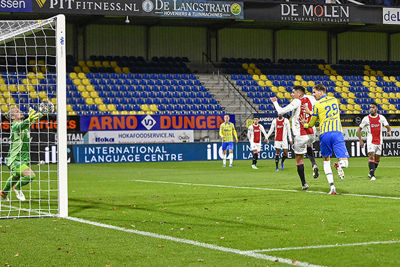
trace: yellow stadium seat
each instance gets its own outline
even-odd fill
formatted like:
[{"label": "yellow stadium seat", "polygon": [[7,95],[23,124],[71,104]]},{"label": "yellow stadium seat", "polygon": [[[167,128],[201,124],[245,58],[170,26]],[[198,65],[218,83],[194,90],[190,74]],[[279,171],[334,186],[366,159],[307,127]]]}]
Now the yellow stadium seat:
[{"label": "yellow stadium seat", "polygon": [[376,87],[369,87],[369,91],[374,93],[378,91],[377,90]]},{"label": "yellow stadium seat", "polygon": [[94,61],[94,62],[95,67],[99,67],[98,68],[102,67],[101,61]]},{"label": "yellow stadium seat", "polygon": [[90,91],[89,95],[90,93],[90,97],[94,98],[98,98],[99,96],[97,92],[95,91]]},{"label": "yellow stadium seat", "polygon": [[400,98],[400,92],[397,92],[396,94],[396,98]]},{"label": "yellow stadium seat", "polygon": [[128,115],[128,111],[124,110],[125,111],[121,111],[120,114],[121,115]]},{"label": "yellow stadium seat", "polygon": [[9,109],[8,105],[1,105],[1,110],[3,113],[7,113],[9,110]]},{"label": "yellow stadium seat", "polygon": [[344,80],[342,76],[339,75],[335,78],[337,78],[337,81],[339,81],[343,82]]},{"label": "yellow stadium seat", "polygon": [[375,76],[384,76],[383,72],[381,71],[377,71],[377,75]]},{"label": "yellow stadium seat", "polygon": [[87,61],[86,62],[86,66],[89,67],[95,67],[93,61],[89,60]]},{"label": "yellow stadium seat", "polygon": [[79,60],[78,63],[78,65],[82,67],[85,66],[86,66],[86,65],[85,61],[81,60]]},{"label": "yellow stadium seat", "polygon": [[107,106],[107,110],[110,111],[116,111],[116,108],[114,104],[108,104]]},{"label": "yellow stadium seat", "polygon": [[130,73],[130,69],[127,67],[123,67],[122,70],[122,72],[126,74]]},{"label": "yellow stadium seat", "polygon": [[391,82],[396,82],[397,81],[395,77],[394,76],[390,76],[389,79]]},{"label": "yellow stadium seat", "polygon": [[90,69],[87,67],[83,67],[82,70],[84,73],[90,73]]},{"label": "yellow stadium seat", "polygon": [[153,104],[151,105],[150,106],[150,110],[154,112],[160,111],[158,109],[158,106],[154,104]]},{"label": "yellow stadium seat", "polygon": [[319,64],[318,67],[320,70],[325,70],[325,66],[323,64]]},{"label": "yellow stadium seat", "polygon": [[138,111],[137,114],[140,115],[145,115],[146,114],[145,111],[141,110],[142,111]]},{"label": "yellow stadium seat", "polygon": [[261,75],[262,74],[261,70],[256,68],[254,72],[256,75]]},{"label": "yellow stadium seat", "polygon": [[83,92],[81,92],[82,97],[85,98],[89,98],[90,96],[89,92],[85,91]]},{"label": "yellow stadium seat", "polygon": [[280,99],[284,98],[284,94],[282,92],[278,92],[277,94],[277,98],[282,98]]},{"label": "yellow stadium seat", "polygon": [[350,87],[350,85],[348,81],[343,81],[342,83],[344,87]]},{"label": "yellow stadium seat", "polygon": [[115,68],[119,66],[118,65],[116,61],[111,61],[110,63],[111,67]]},{"label": "yellow stadium seat", "polygon": [[6,84],[5,83],[4,79],[0,77],[0,85]]},{"label": "yellow stadium seat", "polygon": [[95,98],[94,102],[96,103],[94,104],[101,105],[103,104],[103,100],[100,98]]},{"label": "yellow stadium seat", "polygon": [[141,110],[145,111],[149,111],[150,109],[149,105],[145,104],[143,104],[140,106]]},{"label": "yellow stadium seat", "polygon": [[355,99],[356,97],[354,93],[353,92],[349,92],[348,95],[349,98]]},{"label": "yellow stadium seat", "polygon": [[383,105],[384,104],[385,104],[389,105],[390,103],[388,99],[384,98],[382,100]]},{"label": "yellow stadium seat", "polygon": [[380,98],[376,98],[375,101],[379,106],[380,104],[381,106],[382,102]]},{"label": "yellow stadium seat", "polygon": [[296,86],[300,86],[301,84],[301,82],[296,80],[295,82],[294,80],[293,84]]},{"label": "yellow stadium seat", "polygon": [[389,98],[394,98],[392,99],[396,98],[396,96],[394,92],[390,92],[392,93],[389,93]]},{"label": "yellow stadium seat", "polygon": [[343,87],[343,83],[340,81],[336,81],[336,85],[339,87]]},{"label": "yellow stadium seat", "polygon": [[122,73],[122,69],[119,67],[115,67],[114,70],[114,72],[118,74]]},{"label": "yellow stadium seat", "polygon": [[8,91],[7,85],[0,85],[0,91],[4,92]]},{"label": "yellow stadium seat", "polygon": [[81,80],[79,79],[74,79],[73,82],[73,84],[77,86],[80,85],[81,85]]},{"label": "yellow stadium seat", "polygon": [[98,106],[98,109],[101,111],[107,111],[107,109],[106,105],[102,104]]},{"label": "yellow stadium seat", "polygon": [[78,114],[74,111],[69,111],[67,114],[70,116],[75,116]]},{"label": "yellow stadium seat", "polygon": [[381,108],[385,110],[389,110],[389,108],[387,104],[381,104]]},{"label": "yellow stadium seat", "polygon": [[86,79],[86,74],[82,72],[81,72],[79,73],[78,74],[78,78],[81,79]]},{"label": "yellow stadium seat", "polygon": [[354,106],[355,103],[353,99],[352,98],[348,98],[347,100],[348,104],[353,104]]},{"label": "yellow stadium seat", "polygon": [[370,81],[370,77],[368,76],[363,76],[364,81]]},{"label": "yellow stadium seat", "polygon": [[247,70],[249,67],[250,66],[246,63],[243,63],[242,65],[242,69],[243,68]]},{"label": "yellow stadium seat", "polygon": [[32,92],[30,92],[30,97],[33,98],[38,98],[38,94],[34,91]]},{"label": "yellow stadium seat", "polygon": [[376,92],[378,92],[382,93],[383,91],[382,87],[376,87]]},{"label": "yellow stadium seat", "polygon": [[372,87],[377,87],[376,83],[372,81],[370,81],[369,86]]},{"label": "yellow stadium seat", "polygon": [[15,104],[15,102],[14,98],[9,97],[11,98],[6,98],[6,103],[10,105],[13,104]]},{"label": "yellow stadium seat", "polygon": [[132,115],[136,115],[137,113],[137,112],[133,110],[128,112],[130,113],[128,114]]},{"label": "yellow stadium seat", "polygon": [[81,85],[78,85],[77,87],[78,91],[82,92],[86,91],[86,90],[85,86]]},{"label": "yellow stadium seat", "polygon": [[344,110],[348,110],[347,109],[346,105],[342,104],[339,105],[339,106],[341,110],[346,111]]},{"label": "yellow stadium seat", "polygon": [[362,110],[360,105],[359,104],[355,104],[354,107],[355,110],[360,111]]},{"label": "yellow stadium seat", "polygon": [[376,93],[375,94],[376,98],[382,98],[382,93],[378,92]]},{"label": "yellow stadium seat", "polygon": [[38,95],[39,95],[39,97],[43,99],[47,98],[47,95],[45,91],[40,91]]},{"label": "yellow stadium seat", "polygon": [[108,61],[102,61],[102,66],[104,67],[108,67],[106,68],[111,67],[110,62]]},{"label": "yellow stadium seat", "polygon": [[301,81],[301,86],[306,87],[308,85],[307,81]]},{"label": "yellow stadium seat", "polygon": [[273,84],[272,81],[268,81],[270,80],[266,81],[265,82],[266,86],[270,87],[274,85]]},{"label": "yellow stadium seat", "polygon": [[267,75],[261,75],[260,78],[260,80],[267,81],[268,80],[266,76]]},{"label": "yellow stadium seat", "polygon": [[286,91],[285,87],[281,86],[279,86],[278,89],[279,92],[283,93],[287,92]]},{"label": "yellow stadium seat", "polygon": [[250,63],[249,66],[249,68],[254,69],[256,69],[256,65],[254,63]]},{"label": "yellow stadium seat", "polygon": [[36,65],[36,61],[32,59],[28,61],[28,64],[31,65]]},{"label": "yellow stadium seat", "polygon": [[[57,104],[57,98],[52,98],[51,101],[53,104]],[[56,106],[55,105],[55,107],[56,107]]]},{"label": "yellow stadium seat", "polygon": [[376,73],[374,72],[375,73],[373,77],[372,75],[370,78],[371,81],[376,82],[377,82],[377,80],[375,76],[376,76]]},{"label": "yellow stadium seat", "polygon": [[336,76],[332,75],[330,75],[330,80],[336,82],[337,80]]},{"label": "yellow stadium seat", "polygon": [[82,84],[85,85],[91,85],[90,80],[86,79],[82,79]]},{"label": "yellow stadium seat", "polygon": [[330,65],[328,64],[326,64],[325,67],[325,69],[331,70],[332,69]]},{"label": "yellow stadium seat", "polygon": [[315,86],[315,82],[313,81],[308,81],[308,86],[314,87]]},{"label": "yellow stadium seat", "polygon": [[25,85],[21,84],[20,83],[17,87],[17,90],[20,92],[26,92],[27,91],[27,87]]},{"label": "yellow stadium seat", "polygon": [[111,112],[111,115],[119,115],[120,113],[121,112],[115,110]]},{"label": "yellow stadium seat", "polygon": [[261,80],[260,79],[259,75],[254,75],[252,76],[253,80],[257,81]]},{"label": "yellow stadium seat", "polygon": [[327,95],[331,97],[334,97],[334,93],[330,92],[328,92]]},{"label": "yellow stadium seat", "polygon": [[349,88],[347,87],[343,87],[340,89],[344,92],[349,93]]},{"label": "yellow stadium seat", "polygon": [[366,87],[370,87],[368,86],[370,85],[368,81],[364,81],[363,83],[362,81],[362,85]]},{"label": "yellow stadium seat", "polygon": [[383,92],[382,95],[383,98],[389,98],[389,94],[385,92]]},{"label": "yellow stadium seat", "polygon": [[342,92],[342,88],[337,86],[333,89],[337,92],[340,93]]},{"label": "yellow stadium seat", "polygon": [[301,75],[296,75],[295,77],[296,81],[302,81],[303,79]]},{"label": "yellow stadium seat", "polygon": [[14,92],[18,91],[17,90],[17,86],[14,84],[9,84],[8,87],[9,91]]},{"label": "yellow stadium seat", "polygon": [[146,111],[146,115],[153,115],[156,114],[152,111]]},{"label": "yellow stadium seat", "polygon": [[255,74],[254,70],[249,68],[250,69],[247,69],[248,74],[250,75],[254,75]]},{"label": "yellow stadium seat", "polygon": [[86,91],[90,92],[94,92],[95,90],[93,86],[91,85],[87,85],[86,87]]},{"label": "yellow stadium seat", "polygon": [[289,92],[285,92],[284,94],[284,98],[289,99],[291,98],[291,96]]},{"label": "yellow stadium seat", "polygon": [[36,79],[32,79],[31,78],[30,83],[34,85],[39,85],[39,80],[35,78]]},{"label": "yellow stadium seat", "polygon": [[387,76],[383,76],[383,80],[386,82],[390,82],[390,78]]},{"label": "yellow stadium seat", "polygon": [[370,75],[370,71],[368,70],[364,70],[363,72],[365,76],[369,76]]},{"label": "yellow stadium seat", "polygon": [[348,97],[347,93],[341,93],[342,98],[348,98]]},{"label": "yellow stadium seat", "polygon": [[68,112],[72,112],[73,110],[72,105],[68,104],[67,105],[67,110]]},{"label": "yellow stadium seat", "polygon": [[258,85],[263,87],[267,86],[266,85],[264,81],[258,81]]},{"label": "yellow stadium seat", "polygon": [[6,104],[6,102],[4,98],[0,96],[0,104]]},{"label": "yellow stadium seat", "polygon": [[95,104],[94,103],[93,99],[91,98],[86,98],[85,100],[86,104],[91,105]]},{"label": "yellow stadium seat", "polygon": [[396,111],[396,109],[394,105],[392,104],[389,105],[389,110],[394,111]]},{"label": "yellow stadium seat", "polygon": [[346,108],[347,106],[347,110],[353,111],[354,110],[354,106],[350,104],[347,104]]},{"label": "yellow stadium seat", "polygon": [[324,74],[328,76],[330,75],[330,70],[324,70]]},{"label": "yellow stadium seat", "polygon": [[331,74],[335,76],[337,76],[338,75],[336,71],[337,70],[331,70]]},{"label": "yellow stadium seat", "polygon": [[37,73],[36,74],[36,78],[39,79],[45,79],[44,74],[40,72],[39,72]]}]

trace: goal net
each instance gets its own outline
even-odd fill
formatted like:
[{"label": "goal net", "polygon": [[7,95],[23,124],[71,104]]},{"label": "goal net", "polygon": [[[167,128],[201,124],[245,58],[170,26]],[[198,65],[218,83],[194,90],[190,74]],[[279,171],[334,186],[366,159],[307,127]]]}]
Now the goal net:
[{"label": "goal net", "polygon": [[0,219],[11,218],[54,216],[68,216],[66,122],[66,107],[65,18],[62,14],[48,19],[34,20],[0,21],[0,94],[1,116],[0,135],[1,139],[0,150],[0,202]]}]

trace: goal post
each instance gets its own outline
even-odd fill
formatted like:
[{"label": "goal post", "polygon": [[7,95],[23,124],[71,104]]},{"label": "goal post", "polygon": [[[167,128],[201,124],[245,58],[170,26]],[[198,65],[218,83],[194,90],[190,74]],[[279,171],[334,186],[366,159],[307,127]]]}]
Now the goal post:
[{"label": "goal post", "polygon": [[[58,15],[47,19],[29,20],[16,20],[0,21],[0,94],[1,116],[0,135],[1,139],[0,150],[1,167],[0,188],[1,192],[0,201],[0,219],[7,218],[68,216],[67,157],[67,120],[66,97],[66,54],[65,15]],[[55,111],[36,115],[30,109],[34,109],[38,114],[40,105],[49,101],[55,105]]]}]

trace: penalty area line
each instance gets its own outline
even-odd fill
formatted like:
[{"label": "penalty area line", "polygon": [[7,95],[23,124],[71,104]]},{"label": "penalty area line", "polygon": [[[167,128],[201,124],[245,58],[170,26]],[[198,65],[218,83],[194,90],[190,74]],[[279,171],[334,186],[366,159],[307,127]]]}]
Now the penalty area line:
[{"label": "penalty area line", "polygon": [[[154,183],[167,184],[184,185],[193,186],[216,187],[222,188],[243,189],[257,190],[270,191],[291,192],[300,193],[298,192],[307,193],[320,194],[324,194],[328,195],[328,193],[327,192],[307,190],[308,191],[300,190],[288,189],[270,188],[258,187],[236,186],[223,185],[211,184],[198,184],[194,183],[176,182],[161,181],[151,180],[141,180],[137,179],[139,180],[130,180],[134,182]],[[369,198],[388,199],[400,200],[400,197],[381,196],[377,195],[358,194],[346,193],[338,193],[338,195],[348,196],[363,197]]]},{"label": "penalty area line", "polygon": [[205,248],[213,250],[236,254],[250,257],[269,261],[274,262],[278,262],[296,266],[313,267],[321,267],[320,265],[316,265],[305,262],[283,258],[271,256],[250,251],[247,251],[220,246],[196,241],[159,234],[155,233],[136,230],[105,224],[74,217],[65,217],[65,219],[81,223],[99,227],[121,231],[149,237],[161,239],[175,242],[182,243]]},{"label": "penalty area line", "polygon": [[400,241],[396,241],[390,240],[392,241],[378,241],[364,242],[356,243],[342,244],[322,245],[309,246],[297,247],[276,248],[265,249],[253,250],[248,251],[251,252],[256,252],[254,253],[265,252],[281,251],[298,250],[313,249],[328,248],[343,247],[362,246],[372,245],[385,244],[396,244],[400,243]]}]

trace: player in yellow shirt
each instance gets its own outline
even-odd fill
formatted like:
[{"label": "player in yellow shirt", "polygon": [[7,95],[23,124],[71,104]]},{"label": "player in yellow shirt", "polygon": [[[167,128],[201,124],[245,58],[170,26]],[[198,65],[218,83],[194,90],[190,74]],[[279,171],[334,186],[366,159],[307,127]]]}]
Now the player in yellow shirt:
[{"label": "player in yellow shirt", "polygon": [[227,151],[228,150],[229,150],[229,154],[228,159],[230,160],[230,164],[229,167],[233,167],[233,136],[235,137],[236,143],[238,143],[238,139],[234,124],[230,122],[229,123],[230,117],[229,115],[225,115],[224,118],[224,123],[221,124],[219,134],[222,139],[223,160],[223,167],[226,167]]},{"label": "player in yellow shirt", "polygon": [[339,161],[334,165],[337,170],[339,178],[344,179],[344,173],[343,168],[348,168],[348,162],[349,154],[345,145],[340,118],[340,112],[337,98],[326,96],[326,89],[321,83],[313,87],[313,96],[318,100],[315,104],[312,112],[305,107],[307,113],[312,114],[312,118],[308,124],[305,118],[300,119],[305,128],[313,127],[318,119],[320,126],[320,148],[324,163],[324,171],[331,188],[330,194],[336,194],[331,166],[330,163],[330,158],[334,152]]}]

